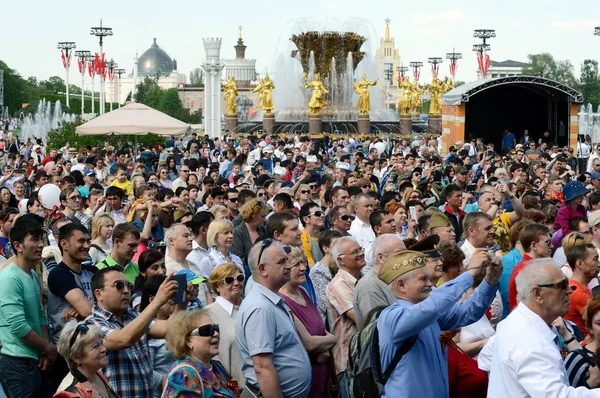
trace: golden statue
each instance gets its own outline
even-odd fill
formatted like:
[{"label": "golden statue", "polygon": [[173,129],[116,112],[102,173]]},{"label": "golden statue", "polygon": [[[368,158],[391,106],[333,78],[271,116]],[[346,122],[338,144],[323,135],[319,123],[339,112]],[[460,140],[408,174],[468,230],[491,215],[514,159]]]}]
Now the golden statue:
[{"label": "golden statue", "polygon": [[265,78],[259,80],[259,84],[250,92],[256,93],[254,92],[259,92],[258,101],[258,106],[264,111],[268,114],[271,114],[272,110],[275,108],[272,101],[272,95],[271,91],[275,88],[274,84],[267,74]]},{"label": "golden statue", "polygon": [[[327,102],[324,100],[323,95],[329,93],[329,92],[324,86],[320,78],[319,73],[315,73],[313,82],[306,83],[306,88],[309,88],[313,90],[311,98],[308,105],[309,106],[310,114],[317,115],[321,114],[322,108],[326,106]],[[307,82],[307,74],[305,74],[305,82]]]},{"label": "golden statue", "polygon": [[447,78],[443,84],[442,85],[442,92],[445,93],[453,89],[454,87],[454,85],[451,79]]},{"label": "golden statue", "polygon": [[402,96],[398,103],[398,107],[401,114],[408,115],[411,113],[411,107],[412,87],[409,81],[409,77],[398,78],[399,83],[398,87],[403,90]]},{"label": "golden statue", "polygon": [[227,108],[226,113],[228,115],[237,115],[237,105],[236,101],[238,94],[237,88],[237,84],[234,77],[230,76],[227,83],[222,84],[222,88],[225,92],[224,97],[226,104]]},{"label": "golden statue", "polygon": [[420,109],[421,103],[420,95],[424,92],[425,89],[420,87],[415,79],[411,85],[410,95],[411,93],[411,109],[413,114],[417,114],[420,113]]},{"label": "golden statue", "polygon": [[367,75],[363,73],[361,82],[354,82],[353,84],[355,91],[359,96],[357,107],[359,109],[359,113],[363,115],[368,115],[371,108],[370,103],[369,86],[376,86],[378,78],[374,81],[369,81],[366,79]]},{"label": "golden statue", "polygon": [[443,88],[437,76],[434,76],[433,80],[428,86],[428,90],[430,93],[430,105],[429,114],[434,115],[441,115],[442,92]]}]

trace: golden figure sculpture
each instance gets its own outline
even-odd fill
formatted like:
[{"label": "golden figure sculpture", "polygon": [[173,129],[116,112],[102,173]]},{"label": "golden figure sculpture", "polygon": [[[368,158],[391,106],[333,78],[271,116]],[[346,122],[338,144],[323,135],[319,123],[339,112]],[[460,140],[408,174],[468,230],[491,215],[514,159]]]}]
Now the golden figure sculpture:
[{"label": "golden figure sculpture", "polygon": [[431,96],[430,99],[430,105],[429,114],[434,115],[441,115],[442,92],[443,88],[438,78],[434,76],[433,80],[428,86],[428,90]]},{"label": "golden figure sculpture", "polygon": [[409,81],[408,77],[398,78],[399,85],[398,87],[403,90],[402,96],[398,103],[398,108],[400,109],[400,113],[408,116],[411,112],[411,100],[412,92],[411,94],[412,87]]},{"label": "golden figure sculpture", "polygon": [[378,78],[374,81],[368,81],[366,74],[363,74],[360,82],[353,83],[355,91],[359,96],[357,106],[360,114],[364,115],[368,114],[371,108],[370,103],[369,86],[376,86]]},{"label": "golden figure sculpture", "polygon": [[442,85],[442,93],[445,93],[453,89],[454,87],[453,83],[451,79],[447,78],[443,84]]},{"label": "golden figure sculpture", "polygon": [[413,114],[417,114],[420,113],[420,109],[421,103],[420,95],[424,92],[425,89],[419,86],[417,81],[415,79],[411,85],[411,92],[410,90],[411,98],[411,109]]},{"label": "golden figure sculpture", "polygon": [[253,93],[258,91],[259,95],[258,99],[259,101],[258,106],[269,115],[275,107],[274,106],[272,100],[272,91],[275,87],[273,82],[267,74],[264,79],[260,79],[258,84],[255,89],[252,90]]},{"label": "golden figure sculpture", "polygon": [[224,97],[227,107],[226,114],[231,115],[237,115],[237,105],[236,100],[238,95],[237,84],[234,77],[230,76],[227,82],[221,85],[225,93]]},{"label": "golden figure sculpture", "polygon": [[[316,115],[321,114],[322,110],[327,104],[323,97],[323,96],[329,92],[324,86],[322,82],[318,73],[315,73],[313,82],[306,83],[306,88],[312,89],[312,96],[309,102],[308,107],[309,105],[310,114]],[[305,74],[305,83],[307,80],[307,74]]]}]

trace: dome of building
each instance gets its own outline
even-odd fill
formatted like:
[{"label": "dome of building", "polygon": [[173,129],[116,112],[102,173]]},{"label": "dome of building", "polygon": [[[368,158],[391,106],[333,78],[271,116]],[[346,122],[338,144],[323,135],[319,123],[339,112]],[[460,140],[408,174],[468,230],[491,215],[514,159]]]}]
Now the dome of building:
[{"label": "dome of building", "polygon": [[152,46],[141,55],[138,60],[138,72],[139,76],[156,76],[157,72],[160,71],[161,75],[169,75],[174,69],[173,61],[166,52],[157,45],[156,39],[155,37]]}]

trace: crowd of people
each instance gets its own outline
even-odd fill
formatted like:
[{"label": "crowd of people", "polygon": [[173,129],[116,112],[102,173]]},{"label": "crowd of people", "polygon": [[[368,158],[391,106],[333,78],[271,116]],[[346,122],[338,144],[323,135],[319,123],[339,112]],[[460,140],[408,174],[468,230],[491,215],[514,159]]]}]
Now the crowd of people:
[{"label": "crowd of people", "polygon": [[[576,148],[558,146],[547,131],[535,140],[526,132],[518,138],[507,129],[498,148],[480,138],[454,144],[444,154],[440,138],[421,136],[409,140],[391,137],[282,137],[265,135],[169,138],[152,146],[113,148],[108,141],[99,146],[50,148],[41,140],[21,142],[8,132],[0,139],[0,397],[353,397],[357,396],[412,397],[600,397],[597,340],[600,334],[600,146],[581,136]],[[350,365],[358,358],[373,360],[372,375],[378,391],[361,391],[363,381]],[[367,331],[373,334],[375,358],[350,342]]]}]

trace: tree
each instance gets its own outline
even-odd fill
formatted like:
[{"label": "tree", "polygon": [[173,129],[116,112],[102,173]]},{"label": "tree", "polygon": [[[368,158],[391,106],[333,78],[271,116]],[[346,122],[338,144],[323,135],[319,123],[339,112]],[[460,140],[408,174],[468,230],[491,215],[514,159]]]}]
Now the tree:
[{"label": "tree", "polygon": [[177,88],[170,88],[172,89],[165,90],[162,94],[159,105],[158,110],[176,118],[181,116],[181,112],[183,108],[178,92]]},{"label": "tree", "polygon": [[597,60],[586,59],[581,66],[580,83],[578,89],[580,90],[584,97],[585,102],[590,103],[596,108],[600,103],[600,80],[598,62]]},{"label": "tree", "polygon": [[0,69],[4,71],[3,75],[4,85],[4,105],[9,107],[9,112],[15,112],[22,108],[23,104],[32,102],[37,100],[35,89],[37,88],[28,81],[22,78],[16,71],[11,69],[2,61],[0,61]]},{"label": "tree", "polygon": [[196,68],[190,72],[190,84],[193,85],[203,85],[204,83],[204,71],[200,68]]},{"label": "tree", "polygon": [[528,54],[529,65],[523,68],[522,73],[524,75],[537,76],[553,80],[574,87],[578,84],[574,74],[574,68],[570,61],[557,61],[550,53],[541,53],[539,54]]}]

